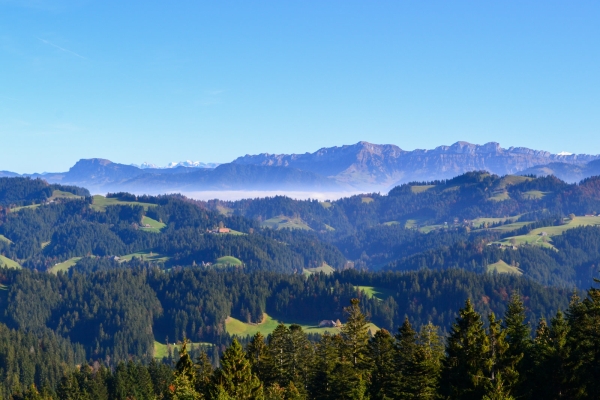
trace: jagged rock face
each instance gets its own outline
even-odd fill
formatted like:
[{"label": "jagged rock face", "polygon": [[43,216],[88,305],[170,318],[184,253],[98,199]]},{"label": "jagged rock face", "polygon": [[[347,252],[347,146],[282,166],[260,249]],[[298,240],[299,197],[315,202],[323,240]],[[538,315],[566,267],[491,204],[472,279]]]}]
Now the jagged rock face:
[{"label": "jagged rock face", "polygon": [[108,160],[96,158],[94,159],[83,159],[77,162],[65,175],[63,179],[66,182],[76,182],[80,183],[93,182],[94,185],[99,185],[110,182],[121,181],[126,179],[130,179],[144,172],[136,167],[122,164],[114,163]]},{"label": "jagged rock face", "polygon": [[283,155],[260,154],[241,157],[232,162],[240,164],[275,165],[292,167],[313,172],[351,184],[356,187],[378,186],[383,187],[411,181],[418,181],[450,178],[468,171],[485,170],[501,175],[518,173],[529,168],[554,162],[578,165],[600,158],[599,156],[581,155],[556,155],[548,152],[522,148],[513,148],[503,149],[498,143],[492,142],[482,145],[477,145],[464,142],[458,142],[450,146],[440,146],[431,150],[423,150],[405,151],[394,145],[377,145],[366,142],[360,142],[354,145],[321,149],[314,153]]}]

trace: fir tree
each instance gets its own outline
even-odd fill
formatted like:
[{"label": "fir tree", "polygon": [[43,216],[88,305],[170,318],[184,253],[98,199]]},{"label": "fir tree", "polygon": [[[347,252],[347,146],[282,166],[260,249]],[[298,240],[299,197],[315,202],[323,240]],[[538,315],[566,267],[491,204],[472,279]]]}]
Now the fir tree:
[{"label": "fir tree", "polygon": [[582,301],[574,300],[567,311],[569,330],[567,337],[567,345],[570,349],[567,374],[570,379],[571,393],[575,398],[596,399],[600,398],[600,353],[600,289],[590,288],[586,297]]},{"label": "fir tree", "polygon": [[413,329],[407,317],[399,329],[397,336],[396,334],[394,365],[396,369],[397,373],[394,380],[393,385],[397,397],[407,397],[409,392],[409,383],[404,374],[409,370],[409,366],[413,361],[417,347],[417,332]]},{"label": "fir tree", "polygon": [[508,354],[509,346],[506,339],[507,331],[501,328],[501,321],[496,319],[494,312],[488,316],[489,322],[488,335],[489,345],[489,353],[487,359],[485,360],[487,377],[489,380],[487,387],[487,392],[484,398],[495,399],[509,399],[514,388],[518,375],[514,368],[515,361]]},{"label": "fir tree", "polygon": [[248,400],[263,399],[263,394],[262,385],[260,381],[252,371],[250,363],[247,359],[239,342],[234,338],[232,343],[224,353],[221,359],[221,367],[214,372],[213,379],[213,396],[223,390],[229,396],[238,400]]},{"label": "fir tree", "polygon": [[359,299],[352,299],[350,306],[345,308],[344,310],[347,316],[346,324],[341,328],[341,335],[344,343],[343,352],[345,357],[352,363],[353,367],[357,368],[363,364],[366,352],[368,340],[368,324],[366,319],[360,308]]},{"label": "fir tree", "polygon": [[504,327],[506,334],[506,341],[508,345],[505,356],[506,362],[511,364],[512,370],[509,374],[503,374],[507,384],[514,387],[514,394],[519,398],[529,398],[531,395],[528,385],[529,376],[532,370],[532,361],[529,356],[532,343],[530,326],[526,321],[525,308],[520,295],[518,292],[513,292],[504,317]]},{"label": "fir tree", "polygon": [[368,358],[370,361],[370,366],[371,376],[369,388],[370,398],[374,400],[392,398],[394,391],[394,379],[397,373],[394,367],[394,340],[390,333],[384,329],[380,329],[368,343]]},{"label": "fir tree", "polygon": [[485,395],[486,379],[484,373],[489,352],[489,340],[483,327],[483,323],[480,316],[473,308],[471,301],[467,300],[465,307],[461,309],[447,341],[446,356],[443,361],[441,380],[441,394],[451,399],[462,400],[480,400]]},{"label": "fir tree", "polygon": [[267,365],[266,360],[268,356],[267,351],[267,347],[264,336],[258,331],[252,338],[247,347],[246,355],[251,364],[253,373],[255,373],[263,382],[266,378],[266,369]]},{"label": "fir tree", "polygon": [[430,323],[422,327],[419,335],[418,344],[412,358],[408,362],[402,372],[404,383],[403,387],[405,397],[409,399],[436,399],[439,388],[439,378],[441,366],[441,361],[444,354],[444,350],[442,342],[437,332],[439,329]]}]

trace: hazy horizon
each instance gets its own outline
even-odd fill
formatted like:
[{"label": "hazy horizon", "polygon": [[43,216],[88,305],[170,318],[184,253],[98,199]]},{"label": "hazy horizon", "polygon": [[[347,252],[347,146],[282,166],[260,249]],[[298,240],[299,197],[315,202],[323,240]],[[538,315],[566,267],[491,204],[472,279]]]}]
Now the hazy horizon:
[{"label": "hazy horizon", "polygon": [[0,72],[4,78],[0,90],[0,136],[4,149],[0,170],[20,172],[65,171],[81,158],[99,157],[126,164],[149,162],[159,165],[186,160],[223,163],[245,154],[269,153],[274,154],[302,153],[363,140],[374,143],[393,143],[404,149],[429,148],[462,140],[482,144],[493,140],[507,146],[541,149],[554,153],[600,153],[600,75],[600,53],[589,50],[600,46],[600,5],[596,2],[445,3],[336,1],[324,2],[202,2],[182,1],[175,4],[130,2],[49,0],[44,2],[0,0]]}]

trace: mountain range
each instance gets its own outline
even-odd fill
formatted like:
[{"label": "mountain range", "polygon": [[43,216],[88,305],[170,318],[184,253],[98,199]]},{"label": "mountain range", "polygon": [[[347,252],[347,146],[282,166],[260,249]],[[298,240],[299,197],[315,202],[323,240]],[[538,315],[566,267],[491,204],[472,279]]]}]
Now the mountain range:
[{"label": "mountain range", "polygon": [[[406,151],[395,145],[379,145],[364,142],[338,147],[323,148],[313,153],[297,154],[271,154],[245,155],[225,164],[207,164],[196,162],[171,163],[166,169],[146,163],[141,166],[121,164],[98,158],[79,160],[68,172],[23,175],[43,179],[49,182],[83,186],[94,192],[121,191],[156,193],[173,191],[234,190],[386,191],[398,184],[416,181],[428,181],[448,179],[469,171],[485,170],[498,175],[517,174],[554,175],[568,182],[574,182],[595,175],[600,175],[600,155],[575,154],[565,153],[553,154],[549,152],[520,147],[503,148],[494,142],[478,145],[465,142],[458,142],[450,146],[439,146],[434,149]],[[0,176],[21,176],[12,172],[0,171]]]}]

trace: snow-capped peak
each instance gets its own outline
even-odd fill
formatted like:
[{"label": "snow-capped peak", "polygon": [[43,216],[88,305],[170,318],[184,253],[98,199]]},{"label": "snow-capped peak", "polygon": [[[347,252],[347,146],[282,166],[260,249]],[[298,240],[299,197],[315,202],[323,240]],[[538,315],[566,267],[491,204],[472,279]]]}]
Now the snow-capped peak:
[{"label": "snow-capped peak", "polygon": [[218,163],[205,163],[197,161],[186,160],[181,162],[170,162],[167,166],[163,167],[157,166],[156,164],[145,162],[140,165],[134,164],[130,165],[143,169],[162,169],[182,167],[193,168],[214,168],[218,166]]},{"label": "snow-capped peak", "polygon": [[561,156],[569,156],[574,154],[569,152],[563,151],[559,153],[556,155]]}]

